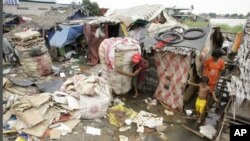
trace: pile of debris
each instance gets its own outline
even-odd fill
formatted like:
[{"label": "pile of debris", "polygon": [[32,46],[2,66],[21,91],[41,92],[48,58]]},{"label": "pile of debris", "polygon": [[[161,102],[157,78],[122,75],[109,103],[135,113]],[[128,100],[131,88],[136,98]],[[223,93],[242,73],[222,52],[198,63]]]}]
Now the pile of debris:
[{"label": "pile of debris", "polygon": [[44,40],[40,37],[40,33],[36,31],[25,31],[27,32],[23,32],[15,33],[13,38],[14,44],[15,42],[15,47],[19,56],[20,62],[22,64],[22,68],[25,74],[36,77],[43,76],[50,74],[52,70],[52,62],[49,54],[47,49],[44,44]]},{"label": "pile of debris", "polygon": [[62,85],[60,89],[53,92],[46,92],[34,91],[29,93],[21,94],[18,92],[13,93],[10,91],[10,87],[17,87],[8,79],[4,78],[4,104],[3,106],[5,110],[3,117],[4,130],[4,134],[19,134],[21,139],[24,133],[29,138],[33,137],[40,138],[50,137],[50,139],[58,139],[61,135],[65,135],[72,132],[73,128],[75,128],[78,123],[80,123],[80,118],[87,119],[92,119],[104,117],[106,115],[111,99],[111,95],[109,90],[108,83],[102,78],[98,76],[93,76],[77,75],[65,81]]}]

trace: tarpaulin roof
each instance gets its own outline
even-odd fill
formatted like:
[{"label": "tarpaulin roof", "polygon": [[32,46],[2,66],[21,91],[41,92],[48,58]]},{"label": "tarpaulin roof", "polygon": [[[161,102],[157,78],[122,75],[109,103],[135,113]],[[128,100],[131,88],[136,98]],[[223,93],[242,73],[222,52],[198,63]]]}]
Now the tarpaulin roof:
[{"label": "tarpaulin roof", "polygon": [[147,21],[151,21],[157,17],[162,12],[163,12],[165,19],[166,17],[167,22],[176,22],[176,20],[168,15],[166,15],[168,14],[164,11],[165,7],[161,5],[139,5],[141,6],[137,6],[125,9],[115,9],[117,10],[112,9],[108,10],[105,15],[107,17],[108,17],[120,20],[126,24],[124,25],[128,25],[127,26],[139,19],[145,20]]},{"label": "tarpaulin roof", "polygon": [[50,42],[50,46],[53,47],[61,48],[72,43],[76,41],[76,38],[83,34],[83,25],[73,25],[71,26],[60,26],[61,30],[57,30],[54,35],[49,42]]}]

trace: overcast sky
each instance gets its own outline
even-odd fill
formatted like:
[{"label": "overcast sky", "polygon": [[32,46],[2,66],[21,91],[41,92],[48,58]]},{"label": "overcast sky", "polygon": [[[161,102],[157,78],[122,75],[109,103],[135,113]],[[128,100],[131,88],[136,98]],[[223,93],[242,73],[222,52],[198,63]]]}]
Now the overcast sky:
[{"label": "overcast sky", "polygon": [[[115,9],[128,8],[134,6],[146,4],[160,4],[167,7],[172,7],[176,5],[178,7],[190,7],[192,4],[194,7],[193,13],[206,13],[213,12],[217,14],[227,14],[227,13],[231,14],[235,13],[240,14],[244,14],[244,15],[250,12],[250,1],[248,0],[89,0],[92,2],[97,2],[101,8],[108,8]],[[56,0],[58,1],[62,1],[66,3],[70,1],[82,1],[80,0]]]}]

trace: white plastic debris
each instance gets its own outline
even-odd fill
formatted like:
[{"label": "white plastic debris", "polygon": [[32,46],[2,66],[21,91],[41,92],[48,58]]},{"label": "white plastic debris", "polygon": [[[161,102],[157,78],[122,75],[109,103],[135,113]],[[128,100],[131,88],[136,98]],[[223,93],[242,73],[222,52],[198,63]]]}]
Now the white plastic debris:
[{"label": "white plastic debris", "polygon": [[101,130],[97,128],[87,126],[86,129],[85,129],[87,134],[97,135],[101,135]]},{"label": "white plastic debris", "polygon": [[144,111],[140,111],[138,115],[133,119],[133,122],[138,124],[139,125],[146,126],[150,128],[156,128],[154,127],[159,126],[163,124],[163,119],[162,117],[158,117],[157,115]]},{"label": "white plastic debris", "polygon": [[64,72],[61,72],[60,75],[60,77],[65,77],[66,76]]},{"label": "white plastic debris", "polygon": [[[65,135],[72,132],[72,129],[67,126],[66,125],[62,123],[58,123],[57,127],[53,128],[58,130],[61,132],[61,135]],[[50,127],[52,128],[54,127]]]},{"label": "white plastic debris", "polygon": [[212,125],[208,124],[204,126],[200,126],[200,133],[205,136],[211,140],[216,133],[216,130],[215,129]]},{"label": "white plastic debris", "polygon": [[127,126],[123,127],[120,127],[119,130],[121,132],[127,131],[127,130],[131,129],[131,126]]},{"label": "white plastic debris", "polygon": [[189,116],[192,114],[192,110],[186,110],[186,114]]},{"label": "white plastic debris", "polygon": [[119,141],[128,141],[128,137],[121,135],[119,135]]},{"label": "white plastic debris", "polygon": [[132,121],[131,119],[126,119],[125,122],[126,125],[131,125]]},{"label": "white plastic debris", "polygon": [[164,112],[167,116],[171,116],[175,114],[174,113],[170,111],[169,112],[166,108],[164,111]]},{"label": "white plastic debris", "polygon": [[140,133],[144,133],[144,126],[139,126],[137,123],[137,132]]},{"label": "white plastic debris", "polygon": [[119,105],[117,104],[125,105],[125,103],[120,99],[116,97],[117,98],[114,98],[113,102],[114,100],[114,105]]}]

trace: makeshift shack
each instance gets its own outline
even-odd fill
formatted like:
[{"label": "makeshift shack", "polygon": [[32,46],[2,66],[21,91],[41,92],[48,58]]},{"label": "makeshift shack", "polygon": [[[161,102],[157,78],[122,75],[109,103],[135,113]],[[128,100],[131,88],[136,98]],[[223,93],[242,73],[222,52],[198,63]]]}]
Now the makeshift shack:
[{"label": "makeshift shack", "polygon": [[210,41],[211,27],[206,27],[198,29],[188,30],[182,34],[183,38],[184,38],[182,42],[174,44],[167,45],[160,49],[156,49],[159,51],[155,55],[156,66],[160,82],[155,93],[156,98],[164,104],[172,108],[177,109],[183,109],[183,100],[187,100],[194,94],[194,89],[190,86],[186,85],[188,80],[189,80],[195,83],[202,73],[202,65],[210,49]]},{"label": "makeshift shack", "polygon": [[[108,10],[104,16],[97,19],[95,22],[100,23],[104,23],[113,21],[113,23],[119,23],[118,26],[119,31],[117,35],[120,37],[127,37],[127,36],[133,39],[138,41],[138,46],[139,44],[144,53],[146,51],[144,50],[151,50],[151,46],[147,49],[144,44],[148,44],[141,40],[146,39],[152,39],[151,35],[152,36],[154,36],[157,32],[162,31],[169,29],[174,26],[184,26],[179,23],[178,23],[164,11],[164,6],[158,5],[142,5],[140,6],[132,7],[132,8],[113,10],[112,9]],[[156,71],[155,66],[154,59],[153,55],[149,53],[150,54],[145,54],[145,57],[148,61],[149,59],[150,67],[146,73],[146,80],[143,86],[143,90],[142,91],[149,93],[154,93],[156,88],[158,84],[158,80]],[[159,26],[153,22],[157,19],[159,19],[163,24],[159,23]],[[116,83],[112,83],[113,86],[115,84],[120,85],[124,81],[119,81]],[[157,26],[162,28],[157,30]],[[157,40],[153,39],[153,43],[157,42],[155,41]],[[100,48],[99,50],[99,54],[101,57],[100,52]],[[102,69],[106,70],[105,68]],[[130,87],[127,88],[131,88],[131,85]],[[122,92],[123,93],[127,91]],[[98,57],[97,55],[96,58]]]}]

